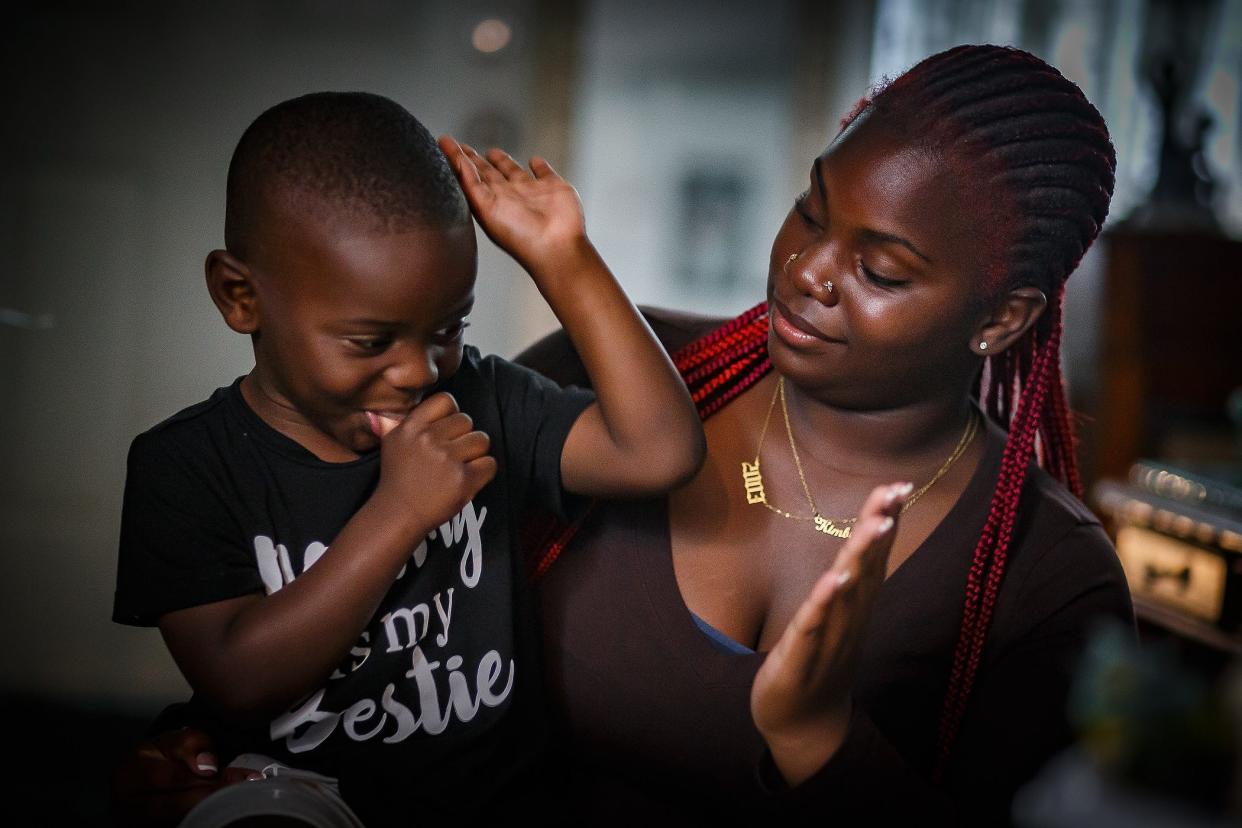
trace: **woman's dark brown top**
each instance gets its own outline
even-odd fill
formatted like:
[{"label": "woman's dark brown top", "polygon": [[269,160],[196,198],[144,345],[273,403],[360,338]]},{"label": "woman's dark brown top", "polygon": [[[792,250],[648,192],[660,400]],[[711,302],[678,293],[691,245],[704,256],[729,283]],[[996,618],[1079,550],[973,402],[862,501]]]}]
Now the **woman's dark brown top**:
[{"label": "woman's dark brown top", "polygon": [[[943,786],[931,784],[938,726],[963,607],[967,570],[988,510],[1003,451],[1004,432],[990,428],[982,460],[960,499],[930,537],[884,582],[867,630],[853,691],[854,715],[846,743],[818,774],[793,790],[784,790],[750,717],[750,684],[765,654],[730,652],[704,634],[683,600],[674,574],[665,499],[600,505],[540,583],[547,681],[575,805],[594,821],[619,822],[639,818],[714,823],[771,812],[838,824],[899,818],[917,819],[920,824],[1005,822],[1013,792],[1073,738],[1064,712],[1073,674],[1094,625],[1104,619],[1134,624],[1128,588],[1111,544],[1090,510],[1042,471],[1034,468],[1025,486],[985,655]],[[584,376],[564,336],[553,334],[518,358],[562,383],[584,384]],[[713,320],[650,314],[654,330],[671,352],[714,327]]]}]

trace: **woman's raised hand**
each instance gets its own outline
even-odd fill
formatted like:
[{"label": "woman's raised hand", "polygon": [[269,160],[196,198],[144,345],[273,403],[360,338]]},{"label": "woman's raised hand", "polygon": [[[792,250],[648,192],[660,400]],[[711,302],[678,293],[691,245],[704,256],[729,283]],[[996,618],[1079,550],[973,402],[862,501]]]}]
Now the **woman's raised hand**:
[{"label": "woman's raised hand", "polygon": [[538,279],[538,272],[576,253],[585,239],[585,224],[581,202],[575,189],[555,172],[545,159],[533,157],[527,171],[505,152],[495,148],[488,150],[486,157],[449,136],[442,136],[438,141],[459,180],[473,213],[488,236]]},{"label": "woman's raised hand", "polygon": [[752,716],[771,751],[775,764],[790,785],[796,785],[811,776],[832,756],[844,740],[851,712],[850,695],[860,643],[877,593],[885,578],[887,562],[902,505],[912,488],[908,483],[877,487],[866,500],[849,538],[833,565],[820,577],[754,678],[751,697]]}]

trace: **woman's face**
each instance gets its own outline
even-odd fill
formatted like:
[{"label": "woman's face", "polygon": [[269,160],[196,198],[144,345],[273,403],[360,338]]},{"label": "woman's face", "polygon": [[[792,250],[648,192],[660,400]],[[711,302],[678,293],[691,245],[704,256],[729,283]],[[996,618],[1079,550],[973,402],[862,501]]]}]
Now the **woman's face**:
[{"label": "woman's face", "polygon": [[771,324],[769,347],[774,366],[800,388],[828,402],[850,408],[888,408],[929,399],[970,381],[979,364],[970,347],[972,334],[985,318],[977,297],[984,271],[987,227],[982,226],[982,210],[968,210],[969,183],[957,180],[949,167],[911,144],[867,112],[836,140],[813,164],[808,191],[797,198],[773,243],[768,284]]}]

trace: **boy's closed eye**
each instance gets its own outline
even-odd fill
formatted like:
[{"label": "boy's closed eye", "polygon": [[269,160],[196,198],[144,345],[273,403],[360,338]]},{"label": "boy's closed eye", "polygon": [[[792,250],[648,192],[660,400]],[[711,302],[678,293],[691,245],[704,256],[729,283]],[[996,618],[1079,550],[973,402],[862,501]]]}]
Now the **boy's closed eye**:
[{"label": "boy's closed eye", "polygon": [[346,342],[357,351],[366,355],[374,355],[380,353],[387,349],[393,342],[393,337],[389,336],[367,336],[365,337],[347,337]]},{"label": "boy's closed eye", "polygon": [[433,339],[440,344],[450,344],[460,339],[470,323],[463,318],[437,331],[433,335]]},{"label": "boy's closed eye", "polygon": [[[382,353],[390,347],[396,338],[392,334],[357,336],[345,337],[345,341],[359,353],[370,356]],[[450,345],[459,340],[470,323],[463,319],[460,319],[434,332],[431,338],[434,343],[440,345]]]}]

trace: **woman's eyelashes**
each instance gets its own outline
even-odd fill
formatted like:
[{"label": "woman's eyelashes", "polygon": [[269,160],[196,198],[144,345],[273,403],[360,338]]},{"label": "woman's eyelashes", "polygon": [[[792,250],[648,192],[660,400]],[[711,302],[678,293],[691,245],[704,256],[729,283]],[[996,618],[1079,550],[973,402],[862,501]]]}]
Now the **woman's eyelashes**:
[{"label": "woman's eyelashes", "polygon": [[809,225],[815,227],[820,226],[816,219],[811,215],[808,204],[808,200],[810,195],[810,189],[807,189],[794,198],[794,208],[803,221]]},{"label": "woman's eyelashes", "polygon": [[[861,274],[866,280],[879,287],[887,289],[896,289],[908,284],[908,280],[892,278],[876,272],[863,263],[860,258],[858,267]],[[811,189],[809,188],[796,196],[794,200],[794,210],[805,224],[816,229],[822,229],[821,223],[812,215],[809,199],[811,194]]]},{"label": "woman's eyelashes", "polygon": [[860,260],[858,265],[862,274],[867,280],[880,287],[888,289],[893,289],[901,287],[908,284],[908,280],[893,279],[879,274],[870,269]]}]

